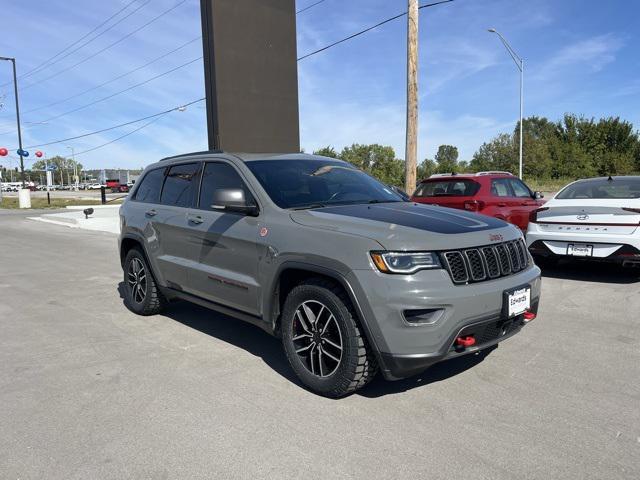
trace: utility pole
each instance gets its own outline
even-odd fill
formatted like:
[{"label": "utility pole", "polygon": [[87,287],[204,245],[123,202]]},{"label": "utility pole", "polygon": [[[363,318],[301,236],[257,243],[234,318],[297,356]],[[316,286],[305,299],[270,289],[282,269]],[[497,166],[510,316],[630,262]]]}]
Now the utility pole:
[{"label": "utility pole", "polygon": [[14,94],[15,99],[16,117],[17,125],[18,141],[18,145],[19,149],[18,152],[20,160],[20,164],[22,187],[25,188],[25,177],[23,155],[23,151],[20,119],[19,106],[18,89],[17,84],[16,63],[15,58],[7,57],[0,57],[0,60],[8,61],[12,62],[13,72]]},{"label": "utility pole", "polygon": [[410,195],[414,192],[416,185],[417,151],[418,100],[418,25],[419,21],[418,0],[408,0],[407,48],[407,108],[406,131],[405,166],[405,191]]}]

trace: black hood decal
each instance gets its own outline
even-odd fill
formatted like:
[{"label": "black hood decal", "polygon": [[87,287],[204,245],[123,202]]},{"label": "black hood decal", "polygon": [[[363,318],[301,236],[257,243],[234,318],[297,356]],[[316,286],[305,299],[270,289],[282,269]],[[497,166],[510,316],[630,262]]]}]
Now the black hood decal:
[{"label": "black hood decal", "polygon": [[320,208],[309,211],[314,214],[327,214],[347,216],[402,226],[442,234],[453,234],[474,232],[505,227],[507,223],[501,220],[486,216],[449,208],[417,204],[410,202],[346,205]]}]

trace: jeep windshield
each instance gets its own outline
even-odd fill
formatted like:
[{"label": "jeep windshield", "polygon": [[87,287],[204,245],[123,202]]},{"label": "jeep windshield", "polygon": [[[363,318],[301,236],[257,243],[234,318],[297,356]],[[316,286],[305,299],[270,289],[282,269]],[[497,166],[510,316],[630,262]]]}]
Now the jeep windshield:
[{"label": "jeep windshield", "polygon": [[399,202],[405,201],[389,187],[349,164],[341,161],[291,159],[293,160],[257,160],[245,162],[247,166],[259,181],[270,197],[279,207],[288,209],[317,208],[325,206],[347,204]]}]

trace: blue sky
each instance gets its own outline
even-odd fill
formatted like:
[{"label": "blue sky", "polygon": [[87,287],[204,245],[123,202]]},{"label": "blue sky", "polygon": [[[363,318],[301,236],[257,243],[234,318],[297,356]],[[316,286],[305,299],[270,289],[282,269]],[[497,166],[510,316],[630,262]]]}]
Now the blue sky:
[{"label": "blue sky", "polygon": [[[525,114],[558,118],[567,111],[594,117],[618,115],[640,126],[640,41],[637,25],[640,2],[569,0],[456,0],[451,4],[420,10],[420,81],[419,158],[432,157],[440,143],[458,145],[461,159],[469,159],[481,144],[501,132],[511,131],[518,116],[518,71],[495,35],[487,33],[488,26],[497,28],[525,60]],[[153,114],[204,96],[201,41],[195,39],[200,33],[199,0],[187,0],[170,13],[92,59],[47,80],[138,28],[182,0],[139,0],[116,19],[141,8],[81,50],[34,74],[20,80],[25,146],[73,136]],[[302,147],[307,151],[329,144],[338,149],[355,142],[393,145],[399,158],[404,157],[406,33],[406,17],[299,63],[299,92]],[[16,56],[20,73],[36,67],[123,7],[129,0],[90,1],[70,0],[2,0],[2,28],[0,32],[0,56]],[[86,168],[111,167],[141,167],[163,156],[206,148],[205,110],[202,102],[181,112],[172,112],[147,127],[109,146],[78,156]],[[298,15],[298,56],[406,10],[406,0],[328,0]],[[49,156],[85,151],[128,133],[144,124],[138,124],[42,149]],[[0,134],[0,146],[16,148],[11,85],[0,87]],[[68,101],[47,108],[33,110],[84,91],[142,65],[185,44],[179,51],[105,86]],[[95,105],[51,119],[191,61],[174,72]],[[10,80],[9,63],[0,62],[0,85]],[[297,8],[304,8],[317,0],[297,0]]]}]

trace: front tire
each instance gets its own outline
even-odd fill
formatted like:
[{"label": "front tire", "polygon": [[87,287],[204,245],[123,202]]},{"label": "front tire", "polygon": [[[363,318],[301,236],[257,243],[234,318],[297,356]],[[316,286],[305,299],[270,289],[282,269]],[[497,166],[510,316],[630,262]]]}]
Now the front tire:
[{"label": "front tire", "polygon": [[128,253],[125,259],[124,266],[125,302],[126,306],[133,312],[137,314],[146,316],[153,315],[160,313],[166,305],[166,300],[159,290],[147,261],[142,251],[137,248],[132,248]]},{"label": "front tire", "polygon": [[315,392],[328,397],[337,398],[353,392],[367,384],[377,373],[377,365],[358,324],[350,300],[343,290],[331,282],[320,279],[312,279],[292,289],[286,298],[282,313],[282,339],[285,352],[292,368],[300,380],[309,388]]}]

